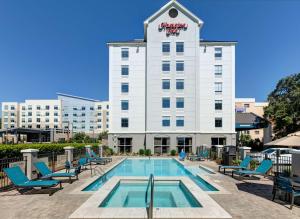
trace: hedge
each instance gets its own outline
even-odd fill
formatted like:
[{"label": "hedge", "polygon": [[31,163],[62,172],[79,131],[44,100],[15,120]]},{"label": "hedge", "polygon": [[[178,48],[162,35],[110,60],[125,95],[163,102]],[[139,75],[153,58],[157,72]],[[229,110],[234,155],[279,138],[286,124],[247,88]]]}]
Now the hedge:
[{"label": "hedge", "polygon": [[68,146],[72,146],[76,149],[83,149],[85,145],[91,145],[95,147],[99,144],[89,143],[91,144],[79,143],[60,143],[62,144],[54,143],[38,143],[36,144],[22,144],[10,145],[6,145],[0,144],[0,159],[3,158],[8,158],[17,157],[21,156],[21,150],[26,149],[39,149],[39,153],[48,153],[53,151],[55,152],[59,152],[64,151],[64,147]]}]

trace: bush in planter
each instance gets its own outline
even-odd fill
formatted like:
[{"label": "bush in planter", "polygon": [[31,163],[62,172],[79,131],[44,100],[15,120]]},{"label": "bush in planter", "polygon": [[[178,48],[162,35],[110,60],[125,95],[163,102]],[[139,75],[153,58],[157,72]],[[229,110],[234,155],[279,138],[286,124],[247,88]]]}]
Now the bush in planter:
[{"label": "bush in planter", "polygon": [[176,150],[171,150],[170,154],[172,155],[170,156],[175,156],[176,154]]},{"label": "bush in planter", "polygon": [[150,149],[146,149],[145,152],[145,156],[150,156],[151,154],[151,150]]},{"label": "bush in planter", "polygon": [[145,154],[145,150],[144,149],[140,149],[139,151],[139,155],[142,156]]},{"label": "bush in planter", "polygon": [[232,160],[233,165],[238,166],[239,166],[242,161],[238,159],[234,159],[236,160]]},{"label": "bush in planter", "polygon": [[259,161],[255,160],[251,160],[250,163],[250,168],[251,170],[255,170],[259,164]]}]

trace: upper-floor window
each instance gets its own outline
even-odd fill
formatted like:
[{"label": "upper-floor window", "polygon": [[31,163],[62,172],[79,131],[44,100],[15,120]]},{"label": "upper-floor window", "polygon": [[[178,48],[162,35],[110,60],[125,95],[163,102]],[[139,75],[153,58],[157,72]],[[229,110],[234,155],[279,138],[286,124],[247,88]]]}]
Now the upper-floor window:
[{"label": "upper-floor window", "polygon": [[129,104],[128,100],[121,100],[121,110],[128,110],[129,108]]},{"label": "upper-floor window", "polygon": [[129,127],[129,119],[127,118],[121,118],[121,126],[122,128],[126,128]]},{"label": "upper-floor window", "polygon": [[36,106],[36,110],[41,110],[41,106],[37,105],[39,106]]},{"label": "upper-floor window", "polygon": [[32,116],[32,112],[28,112],[28,116]]},{"label": "upper-floor window", "polygon": [[36,118],[36,122],[39,122],[37,123],[41,122],[41,119],[40,118]]},{"label": "upper-floor window", "polygon": [[121,86],[121,92],[124,93],[128,93],[129,91],[129,84],[127,83],[122,83]]},{"label": "upper-floor window", "polygon": [[54,110],[58,110],[58,106],[56,104],[54,107]]},{"label": "upper-floor window", "polygon": [[50,116],[50,114],[51,113],[47,112],[46,111],[45,116]]},{"label": "upper-floor window", "polygon": [[222,82],[215,82],[215,93],[218,94],[222,93]]},{"label": "upper-floor window", "polygon": [[32,105],[28,105],[28,110],[32,110]]},{"label": "upper-floor window", "polygon": [[176,119],[176,126],[179,127],[183,127],[184,125],[184,117],[182,116],[177,116]]},{"label": "upper-floor window", "polygon": [[170,70],[170,61],[163,61],[162,64],[162,71],[165,72],[169,72]]},{"label": "upper-floor window", "polygon": [[222,59],[222,48],[220,47],[216,47],[215,50],[215,59],[217,60]]},{"label": "upper-floor window", "polygon": [[47,104],[45,107],[46,110],[49,110],[50,108],[49,104],[48,106]]},{"label": "upper-floor window", "polygon": [[90,109],[92,112],[94,109],[94,107],[91,106]]},{"label": "upper-floor window", "polygon": [[168,79],[163,79],[162,82],[162,89],[165,90],[169,90],[170,88],[170,80]]},{"label": "upper-floor window", "polygon": [[184,53],[184,42],[176,42],[176,53]]},{"label": "upper-floor window", "polygon": [[122,48],[121,51],[121,58],[124,59],[128,59],[129,57],[129,49],[127,48]]},{"label": "upper-floor window", "polygon": [[250,104],[244,104],[244,108],[249,108],[250,106]]},{"label": "upper-floor window", "polygon": [[121,68],[121,75],[124,76],[128,76],[129,74],[129,66],[127,65],[122,65]]},{"label": "upper-floor window", "polygon": [[184,71],[184,62],[182,61],[176,61],[176,70],[177,72],[181,72]]},{"label": "upper-floor window", "polygon": [[15,110],[15,106],[11,106],[11,110]]},{"label": "upper-floor window", "polygon": [[82,111],[85,111],[85,107],[83,105],[81,108]]},{"label": "upper-floor window", "polygon": [[179,90],[183,90],[184,88],[184,79],[176,79],[176,89]]},{"label": "upper-floor window", "polygon": [[54,112],[54,116],[58,116],[58,112]]},{"label": "upper-floor window", "polygon": [[215,127],[222,127],[222,118],[215,118]]},{"label": "upper-floor window", "polygon": [[162,108],[170,108],[170,98],[168,97],[163,97],[162,100]]},{"label": "upper-floor window", "polygon": [[22,106],[22,110],[26,110],[26,107],[24,106]]},{"label": "upper-floor window", "polygon": [[4,105],[4,110],[8,110],[9,105],[8,107],[8,105]]},{"label": "upper-floor window", "polygon": [[165,127],[169,127],[170,125],[170,116],[163,116],[162,119],[162,126]]},{"label": "upper-floor window", "polygon": [[98,105],[98,110],[101,110],[102,108],[102,106],[100,105]]},{"label": "upper-floor window", "polygon": [[106,109],[109,109],[109,105],[106,105]]},{"label": "upper-floor window", "polygon": [[222,100],[215,100],[215,110],[222,110]]},{"label": "upper-floor window", "polygon": [[184,108],[184,98],[182,97],[178,97],[180,98],[176,98],[176,108]]},{"label": "upper-floor window", "polygon": [[162,45],[162,52],[166,54],[166,53],[170,53],[170,42],[163,42]]},{"label": "upper-floor window", "polygon": [[215,65],[215,76],[217,77],[221,77],[222,75],[222,65]]}]

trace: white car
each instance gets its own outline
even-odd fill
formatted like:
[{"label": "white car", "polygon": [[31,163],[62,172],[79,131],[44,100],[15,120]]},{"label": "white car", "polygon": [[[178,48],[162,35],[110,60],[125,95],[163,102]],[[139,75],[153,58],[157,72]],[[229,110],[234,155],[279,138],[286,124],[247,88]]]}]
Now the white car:
[{"label": "white car", "polygon": [[258,160],[260,162],[267,157],[273,161],[273,164],[277,163],[277,157],[276,155],[278,149],[280,151],[280,155],[278,159],[278,163],[283,164],[290,164],[291,162],[292,156],[292,152],[295,151],[300,151],[300,150],[298,150],[290,148],[268,148],[259,153],[250,154],[250,155],[254,160]]}]

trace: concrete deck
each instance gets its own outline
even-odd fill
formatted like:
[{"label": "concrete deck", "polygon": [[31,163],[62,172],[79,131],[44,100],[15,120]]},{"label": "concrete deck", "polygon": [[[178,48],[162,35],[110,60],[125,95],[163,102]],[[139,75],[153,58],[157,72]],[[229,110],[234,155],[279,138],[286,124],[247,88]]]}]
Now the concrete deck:
[{"label": "concrete deck", "polygon": [[[251,180],[241,181],[222,174],[210,174],[209,176],[213,182],[225,188],[230,194],[208,194],[212,198],[230,214],[234,218],[281,218],[300,218],[300,206],[294,206],[293,210],[288,209],[289,205],[278,200],[271,202],[272,181],[265,178],[258,180]],[[7,219],[36,219],[40,218],[47,219],[66,219],[89,198],[93,194],[71,193],[79,187],[91,179],[91,174],[88,169],[80,174],[79,179],[72,184],[64,183],[63,185],[64,189],[56,192],[51,196],[44,194],[33,192],[25,195],[21,195],[15,190],[0,193],[0,218]],[[113,162],[105,166],[93,166],[98,169],[97,173],[102,172],[109,168],[122,158],[113,158]],[[213,162],[204,160],[201,164],[217,171],[217,165]],[[185,165],[197,165],[201,162],[195,162],[185,161]]]}]

